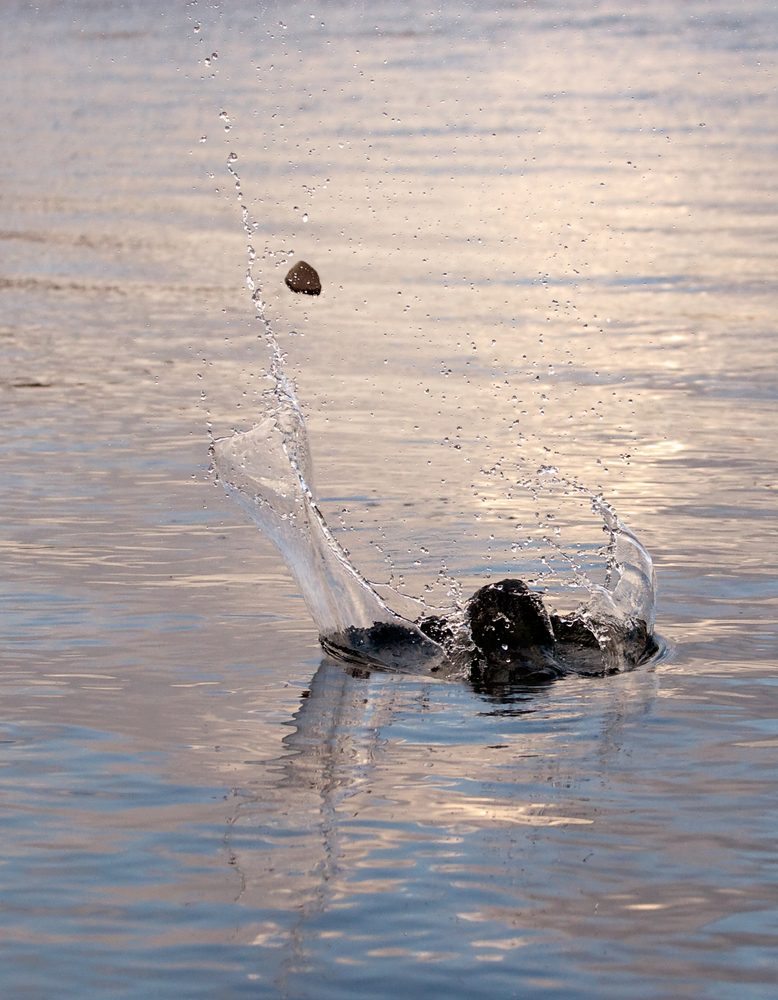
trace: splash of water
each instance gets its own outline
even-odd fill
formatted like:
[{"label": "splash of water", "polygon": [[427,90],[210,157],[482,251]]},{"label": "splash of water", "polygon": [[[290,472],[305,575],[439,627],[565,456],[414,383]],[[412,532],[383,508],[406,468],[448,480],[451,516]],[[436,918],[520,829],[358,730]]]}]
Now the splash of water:
[{"label": "splash of water", "polygon": [[534,480],[523,480],[517,484],[533,493],[537,502],[550,486],[562,486],[567,494],[577,494],[590,500],[592,514],[602,519],[603,529],[608,535],[604,584],[599,584],[591,580],[577,559],[566,552],[558,542],[547,536],[543,539],[567,564],[572,574],[572,584],[561,584],[585,589],[589,598],[580,610],[594,620],[603,616],[615,619],[633,619],[645,622],[649,631],[653,631],[655,619],[657,591],[656,573],[649,553],[635,534],[618,516],[613,506],[584,486],[559,474],[555,467],[541,466]]},{"label": "splash of water", "polygon": [[[261,285],[253,270],[257,254],[249,242],[246,280],[271,358],[269,374],[272,386],[259,397],[260,415],[252,429],[213,441],[211,449],[215,469],[225,488],[279,550],[295,578],[326,649],[345,659],[392,669],[469,675],[476,646],[467,608],[459,600],[448,614],[431,616],[422,601],[416,622],[394,612],[354,567],[328,527],[315,499],[312,464],[305,422],[293,383],[285,375],[283,354],[265,310]],[[656,603],[656,581],[651,559],[641,542],[602,498],[558,475],[557,469],[540,468],[536,482],[518,482],[538,495],[552,482],[588,496],[609,537],[604,585],[593,583],[578,564],[549,539],[573,570],[574,585],[585,589],[589,599],[568,616],[543,614],[557,641],[553,653],[542,651],[532,669],[544,676],[556,676],[571,669],[586,673],[610,672],[634,665],[650,650]],[[226,165],[234,180],[245,232],[252,242],[258,228],[245,205],[233,152]],[[510,675],[510,657],[505,658],[506,676]],[[277,256],[266,246],[264,258]]]},{"label": "splash of water", "polygon": [[[316,501],[313,483],[313,469],[305,422],[295,388],[284,372],[284,357],[266,313],[260,283],[252,271],[256,253],[249,244],[246,280],[271,357],[270,372],[273,386],[260,397],[261,418],[251,430],[213,441],[211,449],[215,469],[226,490],[278,548],[295,578],[324,644],[342,655],[390,667],[410,663],[432,667],[446,659],[444,650],[411,622],[392,611],[354,567],[330,531]],[[236,155],[230,154],[227,166],[234,179],[241,207],[244,232],[252,239],[257,227],[242,200],[241,182],[235,167]]]}]

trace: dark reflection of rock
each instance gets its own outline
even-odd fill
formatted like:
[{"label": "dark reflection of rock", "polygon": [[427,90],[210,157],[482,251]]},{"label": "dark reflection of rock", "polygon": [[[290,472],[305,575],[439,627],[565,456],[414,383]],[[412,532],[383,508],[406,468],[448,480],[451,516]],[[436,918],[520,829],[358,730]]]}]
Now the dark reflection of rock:
[{"label": "dark reflection of rock", "polygon": [[314,268],[306,262],[301,260],[290,269],[285,278],[285,283],[293,292],[311,295],[319,295],[322,289],[321,282],[318,274]]}]

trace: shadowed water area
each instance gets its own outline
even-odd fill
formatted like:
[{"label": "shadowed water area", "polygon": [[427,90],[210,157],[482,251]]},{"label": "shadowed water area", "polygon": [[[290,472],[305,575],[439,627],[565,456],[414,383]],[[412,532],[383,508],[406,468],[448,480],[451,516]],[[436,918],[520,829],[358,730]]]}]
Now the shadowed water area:
[{"label": "shadowed water area", "polygon": [[[6,113],[0,126],[0,547],[0,993],[16,998],[317,998],[474,997],[753,1000],[772,997],[778,972],[776,582],[776,195],[778,18],[772,3],[686,4],[380,4],[190,5],[168,10],[149,3],[5,4],[0,44]],[[481,586],[520,578],[558,615],[568,615],[594,592],[614,593],[612,512],[654,561],[658,656],[610,676],[569,675],[535,686],[377,669],[324,654],[301,587],[270,540],[240,510],[211,471],[211,442],[263,425],[281,368],[298,399],[326,538],[403,622],[456,614]],[[299,259],[317,269],[320,295],[294,294],[283,280]]]}]

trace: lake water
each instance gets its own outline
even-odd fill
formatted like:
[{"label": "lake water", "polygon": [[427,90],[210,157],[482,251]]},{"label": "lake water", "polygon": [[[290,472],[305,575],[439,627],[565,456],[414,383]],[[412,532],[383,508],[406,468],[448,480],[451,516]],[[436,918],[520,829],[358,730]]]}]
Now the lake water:
[{"label": "lake water", "polygon": [[[0,150],[0,546],[0,993],[7,998],[316,998],[473,997],[754,1000],[773,996],[778,972],[778,680],[776,676],[778,193],[778,18],[774,3],[468,3],[288,4],[10,3],[0,33],[5,111]],[[659,576],[659,659],[630,673],[494,694],[418,676],[354,673],[323,655],[309,614],[283,561],[209,473],[209,436],[251,427],[270,364],[246,285],[248,255],[230,157],[256,228],[254,272],[306,414],[323,513],[367,579],[434,602],[452,577],[466,595],[489,578],[524,576],[551,587],[557,545],[594,568],[603,538],[584,494],[522,487],[544,465],[609,501],[650,550]],[[282,284],[290,260],[303,258],[321,273],[321,297],[293,296]]]}]

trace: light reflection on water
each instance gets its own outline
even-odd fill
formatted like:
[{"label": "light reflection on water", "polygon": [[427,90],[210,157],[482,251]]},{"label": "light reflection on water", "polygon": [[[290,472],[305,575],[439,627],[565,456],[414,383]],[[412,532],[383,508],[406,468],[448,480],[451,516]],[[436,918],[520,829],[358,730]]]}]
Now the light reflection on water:
[{"label": "light reflection on water", "polygon": [[[434,16],[416,5],[203,9],[196,37],[187,16],[140,4],[91,8],[10,5],[0,40],[5,80],[18,113],[2,125],[0,384],[4,421],[0,452],[0,739],[2,984],[13,997],[415,996],[772,997],[776,972],[775,809],[776,717],[775,449],[774,12],[771,5],[625,5],[619,16],[584,7],[449,7]],[[318,263],[325,291],[315,304],[283,295],[282,273],[265,260],[269,307],[300,385],[328,519],[371,580],[402,574],[412,594],[445,562],[470,585],[492,564],[509,567],[516,522],[533,523],[534,505],[507,495],[494,458],[515,477],[548,461],[605,495],[648,545],[661,578],[657,627],[669,647],[655,669],[489,700],[466,686],[387,676],[353,677],[322,656],[304,606],[274,552],[208,481],[206,418],[218,434],[248,423],[265,366],[244,287],[245,244],[225,162],[233,148],[262,239]],[[561,520],[564,540],[593,546],[573,514]],[[219,52],[206,77],[199,49]]]},{"label": "light reflection on water", "polygon": [[[768,684],[741,682],[710,695],[707,684],[683,679],[674,691],[662,691],[655,674],[640,671],[596,684],[576,679],[502,703],[476,698],[463,687],[387,676],[352,678],[336,662],[322,661],[278,758],[261,767],[229,745],[221,768],[239,782],[230,790],[201,780],[215,769],[207,764],[197,785],[160,780],[180,767],[181,750],[156,755],[110,736],[83,729],[7,727],[2,791],[7,814],[5,853],[25,891],[10,894],[3,937],[18,944],[19,984],[25,983],[23,955],[48,956],[35,975],[63,967],[82,988],[98,988],[97,968],[108,962],[113,982],[135,994],[180,969],[170,995],[204,995],[203,970],[220,971],[229,991],[249,995],[248,982],[289,995],[355,995],[364,988],[393,996],[398,959],[403,959],[412,994],[461,974],[464,997],[507,983],[530,992],[538,978],[573,997],[636,990],[661,996],[664,977],[699,977],[686,956],[727,946],[735,963],[742,948],[775,947],[771,925],[751,931],[754,914],[774,904],[774,887],[760,880],[775,818],[769,808],[752,821],[775,793],[773,769],[750,752],[776,732],[773,718],[759,727],[747,699],[762,700]],[[722,828],[722,808],[749,816],[748,827]],[[710,718],[727,725],[727,739],[711,739]],[[73,948],[86,968],[71,969]]]}]

